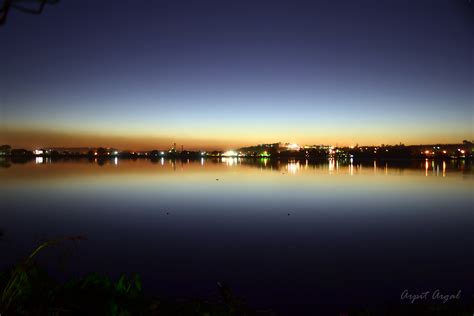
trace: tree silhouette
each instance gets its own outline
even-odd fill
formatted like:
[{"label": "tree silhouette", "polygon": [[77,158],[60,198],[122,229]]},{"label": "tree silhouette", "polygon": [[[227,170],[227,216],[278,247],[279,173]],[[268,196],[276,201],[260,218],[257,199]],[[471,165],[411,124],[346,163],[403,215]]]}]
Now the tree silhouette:
[{"label": "tree silhouette", "polygon": [[5,25],[9,11],[12,9],[25,13],[30,14],[38,15],[42,13],[44,8],[46,4],[53,5],[57,4],[61,0],[3,0],[3,4],[0,8],[0,26]]},{"label": "tree silhouette", "polygon": [[7,145],[1,145],[0,148],[0,156],[9,155],[11,150],[11,146]]}]

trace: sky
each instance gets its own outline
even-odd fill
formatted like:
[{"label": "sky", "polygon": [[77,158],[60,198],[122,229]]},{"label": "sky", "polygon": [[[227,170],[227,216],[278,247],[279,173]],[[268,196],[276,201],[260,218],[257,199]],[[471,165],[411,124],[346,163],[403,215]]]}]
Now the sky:
[{"label": "sky", "polygon": [[474,139],[473,82],[473,8],[470,0],[341,0],[337,1],[259,0],[161,0],[147,1],[131,0],[73,1],[61,0],[59,4],[46,6],[42,15],[34,16],[12,10],[5,25],[0,30],[0,142],[17,147],[33,148],[52,146],[110,146],[125,149],[168,148],[175,142],[189,149],[230,149],[259,143],[290,142],[307,144],[356,145],[454,143]]}]

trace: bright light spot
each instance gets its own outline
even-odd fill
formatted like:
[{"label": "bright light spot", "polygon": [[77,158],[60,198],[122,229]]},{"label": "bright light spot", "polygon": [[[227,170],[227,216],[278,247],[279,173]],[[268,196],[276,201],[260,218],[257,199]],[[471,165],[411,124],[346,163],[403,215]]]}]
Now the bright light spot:
[{"label": "bright light spot", "polygon": [[44,153],[43,150],[34,150],[34,154],[37,155],[42,155]]},{"label": "bright light spot", "polygon": [[238,153],[234,151],[230,150],[231,151],[227,151],[222,154],[222,156],[227,157],[237,157],[238,155]]},{"label": "bright light spot", "polygon": [[430,152],[429,150],[426,150],[425,153],[426,154],[428,155]]},{"label": "bright light spot", "polygon": [[115,157],[114,160],[114,165],[118,165],[118,157]]},{"label": "bright light spot", "polygon": [[447,153],[446,150],[443,150],[443,154],[446,154]]},{"label": "bright light spot", "polygon": [[297,151],[300,150],[300,146],[298,144],[294,143],[292,144],[288,144],[287,146],[287,150]]},{"label": "bright light spot", "polygon": [[160,153],[161,157],[162,156],[165,154],[162,150]]},{"label": "bright light spot", "polygon": [[43,162],[43,157],[36,157],[35,162],[37,164],[42,164]]},{"label": "bright light spot", "polygon": [[461,150],[461,153],[464,154],[466,152],[463,150]]},{"label": "bright light spot", "polygon": [[201,152],[201,156],[204,156],[206,153],[207,152]]}]

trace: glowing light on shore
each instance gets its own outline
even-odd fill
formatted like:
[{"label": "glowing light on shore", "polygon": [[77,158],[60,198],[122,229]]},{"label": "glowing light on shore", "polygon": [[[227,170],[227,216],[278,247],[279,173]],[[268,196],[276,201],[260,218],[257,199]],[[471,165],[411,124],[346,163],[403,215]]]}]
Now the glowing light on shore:
[{"label": "glowing light on shore", "polygon": [[287,147],[287,150],[295,151],[299,151],[300,150],[300,146],[298,144],[294,143],[290,144],[289,144],[285,147]]},{"label": "glowing light on shore", "polygon": [[237,157],[238,155],[238,153],[232,150],[230,150],[225,152],[221,155],[224,157]]}]

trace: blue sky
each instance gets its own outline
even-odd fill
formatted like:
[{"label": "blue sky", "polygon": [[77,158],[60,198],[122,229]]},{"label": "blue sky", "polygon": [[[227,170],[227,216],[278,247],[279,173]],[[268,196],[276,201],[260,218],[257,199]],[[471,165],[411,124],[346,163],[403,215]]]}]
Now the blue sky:
[{"label": "blue sky", "polygon": [[62,1],[56,6],[47,6],[43,15],[33,16],[12,12],[6,25],[0,31],[2,46],[0,57],[4,62],[0,76],[0,141],[24,146],[75,145],[94,141],[118,146],[151,147],[180,142],[189,147],[228,147],[265,142],[289,141],[309,144],[324,143],[355,144],[455,142],[473,138],[472,4],[467,1],[391,1],[247,1],[176,1]]}]

